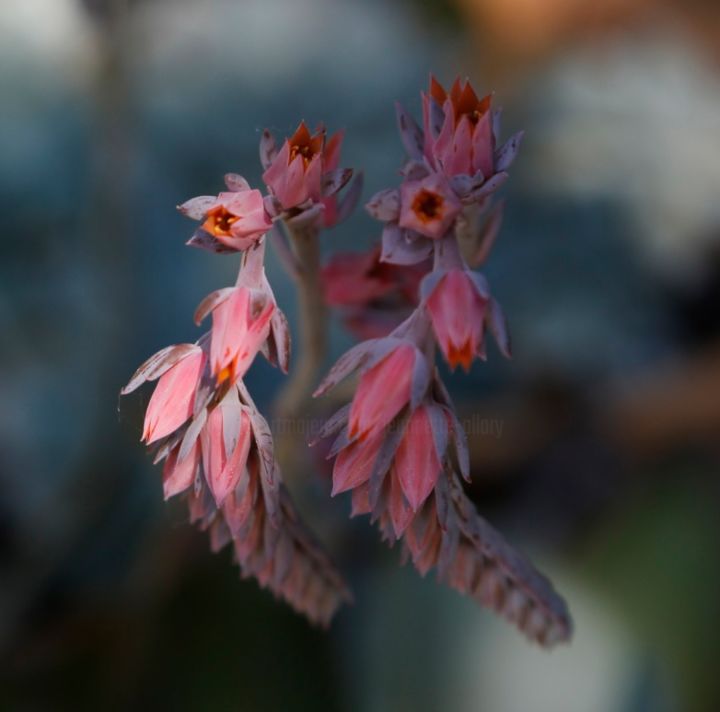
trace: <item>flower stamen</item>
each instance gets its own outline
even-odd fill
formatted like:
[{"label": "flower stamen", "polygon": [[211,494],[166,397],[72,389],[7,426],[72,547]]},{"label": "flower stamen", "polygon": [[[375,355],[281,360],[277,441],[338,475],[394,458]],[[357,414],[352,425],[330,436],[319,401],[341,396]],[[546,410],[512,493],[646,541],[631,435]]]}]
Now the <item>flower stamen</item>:
[{"label": "flower stamen", "polygon": [[207,217],[202,227],[207,232],[215,236],[220,236],[227,237],[231,235],[230,229],[233,223],[237,221],[238,217],[229,212],[224,206],[219,205],[214,207],[207,213]]},{"label": "flower stamen", "polygon": [[412,203],[411,208],[419,220],[426,224],[441,217],[444,201],[442,197],[436,193],[423,189],[417,194]]}]

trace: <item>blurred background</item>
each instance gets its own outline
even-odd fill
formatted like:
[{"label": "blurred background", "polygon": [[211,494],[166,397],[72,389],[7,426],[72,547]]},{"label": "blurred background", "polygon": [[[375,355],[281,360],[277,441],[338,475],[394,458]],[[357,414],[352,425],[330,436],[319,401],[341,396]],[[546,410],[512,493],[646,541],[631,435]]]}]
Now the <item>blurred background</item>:
[{"label": "blurred background", "polygon": [[[720,710],[720,478],[720,6],[713,0],[242,0],[4,0],[0,5],[0,327],[0,710],[101,709],[620,712],[688,712]],[[229,552],[210,555],[205,536],[186,525],[182,505],[162,503],[160,476],[139,444],[143,402],[118,403],[118,391],[141,361],[164,345],[197,338],[191,311],[207,292],[232,282],[237,261],[184,247],[193,227],[173,207],[190,196],[216,193],[227,170],[259,182],[257,143],[263,126],[287,136],[301,119],[347,129],[343,164],[365,169],[365,197],[395,182],[403,151],[395,131],[393,101],[400,98],[415,114],[430,70],[446,82],[465,74],[504,107],[505,135],[525,127],[526,140],[507,188],[506,223],[485,271],[510,320],[516,356],[506,363],[494,349],[487,363],[448,379],[462,416],[487,424],[472,438],[473,496],[483,514],[536,562],[568,599],[577,627],[572,645],[548,653],[530,645],[509,625],[399,563],[364,520],[347,521],[348,501],[329,500],[327,472],[312,463],[288,483],[355,590],[355,605],[342,610],[328,633],[316,630],[250,581],[240,581]],[[365,248],[377,238],[377,225],[361,211],[323,239],[325,252]],[[283,378],[258,361],[246,380],[266,411]],[[273,257],[268,268],[279,301],[295,328],[293,292]],[[331,359],[353,341],[335,318]]]}]

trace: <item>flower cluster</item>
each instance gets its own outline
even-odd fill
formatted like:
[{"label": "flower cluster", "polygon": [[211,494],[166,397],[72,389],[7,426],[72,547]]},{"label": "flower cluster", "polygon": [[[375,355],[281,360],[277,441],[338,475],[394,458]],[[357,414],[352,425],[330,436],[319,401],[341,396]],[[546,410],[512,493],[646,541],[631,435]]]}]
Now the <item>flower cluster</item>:
[{"label": "flower cluster", "polygon": [[285,317],[278,306],[264,271],[265,237],[279,221],[316,229],[337,223],[351,212],[359,194],[359,181],[338,201],[337,192],[351,179],[352,171],[338,169],[341,134],[326,142],[324,129],[311,136],[303,123],[278,153],[268,132],[263,135],[260,153],[266,168],[264,179],[270,192],[264,196],[237,173],[224,176],[227,190],[216,196],[198,196],[178,207],[182,213],[202,223],[188,243],[217,253],[242,252],[241,264],[236,285],[213,292],[202,301],[195,314],[196,324],[210,317],[213,326],[196,343],[170,346],[149,358],[137,371],[122,391],[126,395],[149,381],[158,381],[146,409],[142,439],[155,453],[155,463],[163,461],[163,487],[165,499],[182,494],[186,499],[191,521],[210,532],[211,546],[216,551],[231,543],[243,575],[253,577],[314,621],[326,625],[340,604],[351,599],[345,583],[302,523],[282,482],[269,426],[255,405],[242,379],[259,352],[287,373],[290,355],[290,336]]},{"label": "flower cluster", "polygon": [[422,96],[423,129],[398,105],[399,130],[409,158],[402,170],[402,185],[376,194],[366,206],[369,213],[384,224],[381,251],[374,251],[343,285],[338,278],[348,275],[333,262],[326,272],[336,304],[351,297],[361,304],[393,291],[392,274],[379,266],[422,271],[415,307],[404,321],[391,330],[356,345],[336,363],[314,394],[322,395],[352,373],[360,373],[353,400],[325,424],[320,437],[336,436],[329,453],[334,460],[332,494],[352,490],[352,514],[370,514],[388,541],[402,540],[405,554],[422,574],[435,567],[440,579],[507,617],[531,638],[547,646],[569,637],[572,626],[563,600],[525,558],[518,554],[479,516],[461,488],[460,477],[469,480],[469,461],[466,438],[433,360],[437,346],[452,370],[459,365],[468,370],[475,358],[486,359],[485,335],[489,329],[505,357],[510,355],[510,343],[504,317],[482,274],[472,271],[459,246],[478,217],[485,219],[477,233],[482,238],[469,253],[472,264],[482,263],[498,230],[502,205],[493,203],[494,192],[503,184],[520,142],[520,133],[496,149],[499,121],[490,96],[479,100],[469,82],[456,81],[448,93],[432,78],[429,91]]},{"label": "flower cluster", "polygon": [[361,176],[339,166],[342,132],[328,138],[322,125],[312,132],[303,122],[279,149],[268,130],[261,135],[260,156],[267,193],[254,189],[239,174],[226,174],[224,192],[185,201],[178,210],[200,223],[187,244],[218,253],[242,253],[236,285],[212,292],[197,306],[195,322],[211,321],[210,330],[196,342],[167,347],[144,362],[121,393],[128,394],[148,382],[157,382],[146,410],[141,439],[163,464],[164,498],[183,496],[192,522],[209,532],[213,551],[231,544],[243,575],[251,576],[314,621],[326,625],[342,602],[351,599],[346,585],[301,520],[282,481],[270,428],[249,394],[243,378],[259,353],[287,374],[290,360],[290,331],[264,271],[266,241],[272,243],[297,284],[302,325],[302,357],[285,393],[283,414],[299,415],[306,404],[324,354],[326,303],[341,309],[346,324],[362,341],[340,358],[314,393],[321,396],[353,373],[359,377],[352,399],[324,424],[319,438],[335,437],[328,451],[333,463],[332,494],[352,492],[352,515],[369,514],[389,542],[402,541],[403,553],[423,575],[433,567],[441,580],[507,617],[531,638],[547,646],[569,637],[572,625],[565,604],[549,583],[480,516],[464,492],[461,479],[470,480],[467,439],[434,361],[438,349],[450,368],[470,369],[475,359],[486,359],[486,334],[491,332],[502,354],[510,357],[510,342],[503,314],[483,275],[473,270],[485,261],[501,226],[503,203],[494,199],[519,148],[520,133],[498,148],[499,115],[489,95],[479,100],[469,82],[456,81],[448,92],[433,78],[422,99],[422,127],[398,104],[397,115],[401,138],[408,154],[399,186],[376,194],[365,207],[383,225],[381,243],[366,254],[337,254],[320,270],[319,231],[342,222],[353,210],[362,190]]}]

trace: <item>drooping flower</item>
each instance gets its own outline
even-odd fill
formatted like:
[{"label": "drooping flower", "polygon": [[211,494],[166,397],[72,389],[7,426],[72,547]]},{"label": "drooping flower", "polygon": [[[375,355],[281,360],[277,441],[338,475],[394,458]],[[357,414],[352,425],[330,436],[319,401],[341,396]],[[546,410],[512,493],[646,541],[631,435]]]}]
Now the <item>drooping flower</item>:
[{"label": "drooping flower", "polygon": [[228,174],[225,178],[228,191],[222,192],[217,196],[201,196],[194,198],[179,206],[180,212],[194,219],[204,221],[189,243],[215,251],[243,251],[255,244],[272,226],[272,222],[267,212],[263,196],[259,190],[252,189],[244,178],[235,174]]},{"label": "drooping flower", "polygon": [[239,286],[214,292],[199,306],[195,320],[200,321],[208,313],[212,313],[212,323],[210,353],[210,369],[219,384],[228,381],[232,383],[243,376],[268,337],[271,326],[271,319],[275,310],[275,301],[266,290]]},{"label": "drooping flower", "polygon": [[180,445],[176,446],[168,455],[163,466],[163,493],[166,500],[187,490],[194,484],[195,478],[201,455],[199,440],[195,440],[189,452],[181,458]]},{"label": "drooping flower", "polygon": [[416,232],[426,237],[437,239],[443,236],[448,230],[462,209],[462,205],[443,176],[439,174],[431,174],[420,180],[404,182],[400,188],[400,199],[399,226]]},{"label": "drooping flower", "polygon": [[484,327],[489,295],[480,291],[477,283],[465,269],[451,269],[443,275],[426,298],[426,304],[436,338],[445,358],[453,370],[460,364],[465,371],[469,371],[473,359],[478,356],[484,356],[483,345]]},{"label": "drooping flower", "polygon": [[251,425],[249,416],[241,407],[236,389],[231,389],[220,404],[209,413],[201,434],[203,466],[208,485],[218,507],[222,505],[228,495],[235,490],[246,465],[251,443]]},{"label": "drooping flower", "polygon": [[195,400],[195,394],[205,361],[204,355],[200,347],[195,346],[190,348],[184,356],[161,375],[146,409],[142,438],[148,445],[172,433],[191,417]]},{"label": "drooping flower", "polygon": [[350,409],[349,438],[364,440],[381,431],[400,411],[410,401],[414,367],[416,359],[422,357],[415,347],[409,343],[402,343],[362,374]]},{"label": "drooping flower", "polygon": [[404,434],[395,455],[394,474],[397,478],[403,493],[413,512],[419,509],[433,490],[435,486],[442,469],[441,459],[443,454],[444,443],[435,442],[439,432],[445,434],[444,425],[433,427],[432,412],[424,403],[413,412],[406,426]]}]

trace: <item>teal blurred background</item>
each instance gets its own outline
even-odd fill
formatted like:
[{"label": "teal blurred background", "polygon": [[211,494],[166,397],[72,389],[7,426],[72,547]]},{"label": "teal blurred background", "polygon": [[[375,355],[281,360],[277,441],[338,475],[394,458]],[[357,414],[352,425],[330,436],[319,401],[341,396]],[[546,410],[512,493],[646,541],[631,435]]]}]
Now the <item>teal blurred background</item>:
[{"label": "teal blurred background", "polygon": [[[0,6],[0,327],[0,710],[92,709],[623,712],[715,712],[720,706],[720,229],[720,13],[714,0],[614,0],[594,5],[578,0],[4,0]],[[162,503],[160,478],[138,443],[143,402],[118,405],[118,391],[141,360],[166,344],[197,338],[191,312],[205,294],[232,281],[237,261],[185,248],[193,226],[173,209],[187,197],[219,191],[223,172],[237,171],[258,185],[257,143],[263,126],[287,136],[301,119],[347,129],[342,164],[365,169],[365,197],[396,181],[403,150],[395,133],[393,101],[400,98],[415,115],[430,70],[446,81],[465,74],[504,107],[505,135],[525,127],[526,140],[507,189],[506,222],[486,273],[511,322],[516,357],[504,363],[496,350],[469,375],[447,376],[462,416],[502,424],[472,437],[473,497],[481,512],[545,571],[568,599],[577,626],[573,645],[548,653],[528,644],[508,625],[399,563],[365,521],[348,521],[348,501],[329,499],[327,471],[302,451],[290,487],[354,588],[356,605],[342,610],[328,633],[315,630],[249,581],[240,581],[229,553],[210,555],[205,537],[185,524],[182,505]],[[377,238],[377,225],[361,211],[324,238],[324,252],[364,248]],[[256,363],[246,380],[267,412],[283,378],[264,363]],[[281,306],[295,327],[292,287],[272,256],[268,270]],[[337,319],[333,320],[331,359],[352,341]]]}]

